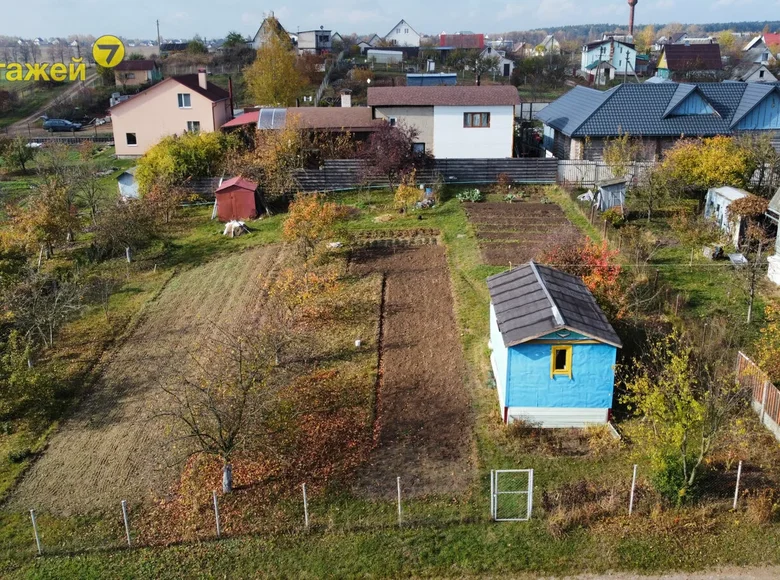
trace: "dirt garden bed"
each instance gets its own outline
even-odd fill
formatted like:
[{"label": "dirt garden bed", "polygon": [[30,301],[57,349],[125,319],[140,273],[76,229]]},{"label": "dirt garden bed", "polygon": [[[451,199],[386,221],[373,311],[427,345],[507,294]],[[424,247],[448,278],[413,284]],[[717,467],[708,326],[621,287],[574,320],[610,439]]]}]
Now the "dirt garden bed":
[{"label": "dirt garden bed", "polygon": [[474,228],[484,262],[491,265],[506,266],[510,263],[519,264],[539,257],[544,251],[566,239],[582,235],[567,218],[559,206],[554,204],[529,202],[517,203],[468,203],[464,204],[469,221]]},{"label": "dirt garden bed", "polygon": [[359,494],[374,497],[392,497],[396,490],[396,477],[401,476],[405,496],[455,493],[466,488],[472,480],[472,416],[469,398],[464,381],[464,361],[453,311],[453,301],[445,251],[442,246],[429,245],[421,247],[400,247],[357,250],[352,259],[352,270],[358,274],[381,272],[386,276],[381,343],[381,379],[378,392],[375,434],[377,446],[359,475],[355,487]]}]

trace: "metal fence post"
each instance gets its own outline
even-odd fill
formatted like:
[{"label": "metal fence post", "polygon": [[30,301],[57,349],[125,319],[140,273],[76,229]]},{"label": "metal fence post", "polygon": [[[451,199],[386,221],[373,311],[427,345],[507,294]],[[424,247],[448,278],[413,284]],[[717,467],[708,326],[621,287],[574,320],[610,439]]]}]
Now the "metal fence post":
[{"label": "metal fence post", "polygon": [[495,487],[494,474],[494,470],[490,470],[490,515],[492,520],[495,520]]},{"label": "metal fence post", "polygon": [[216,530],[217,538],[221,538],[221,528],[218,504],[217,493],[214,489],[212,493],[215,518]]},{"label": "metal fence post", "polygon": [[131,547],[131,539],[129,523],[127,509],[127,504],[126,500],[121,500],[121,505],[124,523],[125,528],[128,547]]},{"label": "metal fence post", "polygon": [[305,482],[302,486],[303,498],[304,508],[305,526],[307,530],[309,528],[309,524],[308,505],[306,489],[306,485]]},{"label": "metal fence post", "polygon": [[742,462],[740,459],[738,466],[736,482],[734,497],[733,502],[733,509],[736,510],[738,502],[740,483],[742,467]]},{"label": "metal fence post", "polygon": [[528,492],[527,515],[527,519],[530,520],[532,513],[533,498],[534,476],[534,471],[532,468],[529,472],[528,481]]},{"label": "metal fence post", "polygon": [[398,522],[399,528],[402,524],[402,515],[401,494],[401,485],[400,481],[401,479],[399,475],[397,478],[397,500]]},{"label": "metal fence post", "polygon": [[636,483],[637,469],[637,464],[634,464],[630,496],[629,511],[629,516],[632,515],[634,503],[635,487]]},{"label": "metal fence post", "polygon": [[40,557],[42,554],[42,548],[39,536],[35,514],[34,509],[30,509],[30,515],[34,532],[34,536],[37,548],[38,554]]}]

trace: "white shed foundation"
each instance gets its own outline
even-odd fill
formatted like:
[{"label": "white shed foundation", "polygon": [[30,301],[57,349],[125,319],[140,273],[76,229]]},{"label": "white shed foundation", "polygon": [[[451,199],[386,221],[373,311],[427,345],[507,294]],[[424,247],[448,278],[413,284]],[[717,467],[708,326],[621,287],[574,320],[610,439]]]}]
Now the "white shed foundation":
[{"label": "white shed foundation", "polygon": [[577,408],[546,408],[524,407],[508,407],[508,421],[522,420],[546,428],[582,428],[594,424],[607,424],[609,416],[609,409]]}]

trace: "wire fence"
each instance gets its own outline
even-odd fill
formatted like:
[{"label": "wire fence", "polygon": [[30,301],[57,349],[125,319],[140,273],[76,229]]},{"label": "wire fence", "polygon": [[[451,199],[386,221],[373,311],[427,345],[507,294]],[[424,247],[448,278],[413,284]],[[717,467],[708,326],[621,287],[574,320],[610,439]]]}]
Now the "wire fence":
[{"label": "wire fence", "polygon": [[[621,463],[590,477],[563,477],[557,469],[496,469],[480,478],[478,493],[435,497],[406,497],[414,483],[401,477],[394,478],[395,498],[380,500],[367,500],[345,495],[312,494],[305,483],[299,486],[298,492],[264,511],[248,505],[245,511],[235,509],[242,499],[240,490],[227,496],[216,490],[197,506],[198,523],[185,535],[174,540],[168,534],[156,537],[144,511],[126,499],[117,499],[115,513],[106,514],[98,521],[86,519],[82,530],[68,529],[57,516],[30,509],[27,515],[30,543],[16,558],[115,550],[178,543],[197,543],[247,535],[271,536],[304,533],[342,533],[401,528],[444,528],[463,524],[486,525],[497,522],[524,522],[541,519],[553,534],[564,533],[573,525],[583,526],[618,518],[657,518],[659,513],[685,514],[684,510],[705,507],[714,515],[749,510],[751,500],[777,484],[772,474],[755,464],[739,461],[715,467],[702,465],[690,498],[681,498],[686,507],[681,511],[657,490],[649,463]],[[576,437],[571,429],[564,436]]]}]

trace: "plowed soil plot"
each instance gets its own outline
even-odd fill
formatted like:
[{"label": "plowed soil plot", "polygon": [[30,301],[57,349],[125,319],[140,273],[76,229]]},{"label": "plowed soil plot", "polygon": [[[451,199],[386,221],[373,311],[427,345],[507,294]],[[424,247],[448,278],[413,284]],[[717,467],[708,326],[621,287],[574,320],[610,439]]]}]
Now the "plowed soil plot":
[{"label": "plowed soil plot", "polygon": [[464,361],[453,311],[453,299],[444,248],[430,245],[416,248],[363,249],[353,257],[353,268],[357,273],[383,272],[386,278],[381,358],[383,375],[378,394],[377,412],[378,444],[356,482],[357,492],[371,496],[393,496],[396,491],[396,477],[401,476],[404,496],[460,492],[471,482],[472,417],[469,397],[464,382]]},{"label": "plowed soil plot", "polygon": [[522,202],[518,203],[468,203],[464,205],[469,220],[475,229],[484,262],[491,265],[508,266],[510,262],[514,264],[520,264],[539,257],[544,251],[564,241],[579,237],[579,232],[568,220],[559,206],[552,204]]},{"label": "plowed soil plot", "polygon": [[179,453],[171,449],[164,422],[156,416],[162,408],[160,384],[187,374],[196,363],[192,355],[207,352],[220,337],[221,329],[233,329],[248,323],[259,310],[258,291],[261,275],[274,269],[284,258],[279,246],[270,246],[222,259],[174,277],[155,302],[149,305],[136,329],[111,357],[93,391],[52,438],[43,456],[34,464],[10,499],[8,508],[24,510],[32,507],[63,516],[99,510],[116,510],[122,498],[134,503],[163,493],[177,477],[181,466],[173,461]]}]

